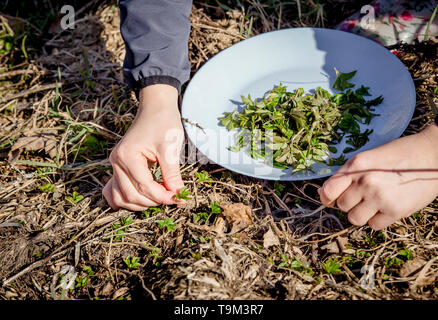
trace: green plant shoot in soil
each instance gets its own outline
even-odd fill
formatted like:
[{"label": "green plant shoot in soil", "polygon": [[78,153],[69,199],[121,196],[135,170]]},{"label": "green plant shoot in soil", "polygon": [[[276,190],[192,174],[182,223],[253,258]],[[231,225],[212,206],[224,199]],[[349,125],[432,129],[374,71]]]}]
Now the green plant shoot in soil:
[{"label": "green plant shoot in soil", "polygon": [[[220,123],[229,130],[241,129],[237,134],[237,143],[228,149],[236,152],[244,149],[253,159],[263,159],[275,167],[285,169],[293,165],[293,172],[310,169],[315,162],[324,162],[330,165],[343,165],[347,159],[344,154],[357,150],[366,144],[373,130],[361,130],[360,124],[368,125],[373,117],[377,116],[372,107],[380,105],[383,101],[383,96],[370,100],[365,99],[370,95],[369,87],[361,86],[354,91],[355,84],[348,82],[355,76],[357,71],[342,73],[335,69],[337,76],[332,88],[341,91],[333,95],[321,87],[317,87],[313,94],[305,94],[304,88],[299,88],[292,92],[288,92],[286,87],[281,84],[268,92],[262,99],[254,100],[249,96],[241,98],[245,109],[241,112],[225,112],[223,117],[219,118]],[[348,146],[338,158],[333,158],[330,153],[338,153],[334,145],[340,142],[345,135]]]}]

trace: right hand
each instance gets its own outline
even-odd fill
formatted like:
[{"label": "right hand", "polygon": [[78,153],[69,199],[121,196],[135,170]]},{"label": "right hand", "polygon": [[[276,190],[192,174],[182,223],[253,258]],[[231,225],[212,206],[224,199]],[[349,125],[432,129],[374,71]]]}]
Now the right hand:
[{"label": "right hand", "polygon": [[[107,183],[102,192],[110,206],[115,210],[122,207],[134,211],[142,211],[151,206],[157,206],[161,204],[180,204],[185,202],[177,199],[173,196],[184,186],[179,169],[179,158],[184,139],[184,133],[178,108],[178,93],[176,88],[166,85],[157,84],[143,88],[140,93],[140,103],[138,112],[132,124],[123,138],[112,151],[109,158],[113,168],[113,176]],[[164,184],[159,184],[154,180],[148,166],[151,162],[158,162],[160,166]]]}]

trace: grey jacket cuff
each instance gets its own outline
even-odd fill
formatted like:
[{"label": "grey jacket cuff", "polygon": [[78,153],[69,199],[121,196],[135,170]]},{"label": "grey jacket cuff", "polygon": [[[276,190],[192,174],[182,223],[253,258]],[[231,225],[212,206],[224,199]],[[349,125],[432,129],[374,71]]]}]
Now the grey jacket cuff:
[{"label": "grey jacket cuff", "polygon": [[175,87],[180,94],[182,84],[188,80],[190,75],[190,65],[188,57],[188,40],[190,32],[190,22],[189,17],[193,0],[119,0],[120,16],[121,20],[120,29],[125,43],[126,53],[123,68],[124,77],[129,87],[135,91],[137,95],[142,88],[154,84],[167,84]]},{"label": "grey jacket cuff", "polygon": [[140,90],[148,86],[158,84],[164,84],[169,85],[174,87],[178,90],[178,94],[182,93],[181,92],[181,84],[179,80],[173,77],[164,75],[159,75],[155,76],[151,76],[143,78],[142,78],[138,81],[135,82],[134,88],[137,98]]}]

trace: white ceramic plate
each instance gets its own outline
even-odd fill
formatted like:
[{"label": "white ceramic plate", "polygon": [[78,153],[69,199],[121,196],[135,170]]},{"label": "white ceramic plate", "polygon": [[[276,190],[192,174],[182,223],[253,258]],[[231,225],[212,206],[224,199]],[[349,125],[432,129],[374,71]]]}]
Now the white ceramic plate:
[{"label": "white ceramic plate", "polygon": [[[377,147],[401,136],[412,118],[416,102],[415,86],[408,71],[401,61],[384,47],[366,38],[346,32],[328,29],[308,28],[292,28],[262,34],[238,43],[214,56],[196,73],[186,89],[182,105],[182,117],[188,119],[190,123],[185,121],[184,125],[189,138],[199,151],[212,162],[238,173],[263,179],[288,181],[320,178],[334,174],[340,167],[330,167],[323,163],[314,164],[311,171],[302,171],[292,174],[292,169],[276,169],[250,157],[243,151],[233,152],[226,149],[235,144],[235,136],[239,129],[229,131],[219,123],[218,118],[223,116],[223,112],[230,112],[236,109],[241,101],[241,96],[250,94],[252,98],[262,98],[266,92],[282,82],[291,91],[301,87],[308,91],[320,86],[332,93],[338,92],[331,87],[336,77],[335,67],[342,72],[358,71],[352,81],[357,86],[364,85],[370,87],[371,99],[383,94],[384,102],[374,111],[381,115],[372,119],[369,126],[362,126],[374,130],[368,143],[357,151],[346,154],[349,158],[359,152]],[[344,138],[337,147],[339,156],[346,146]]]}]

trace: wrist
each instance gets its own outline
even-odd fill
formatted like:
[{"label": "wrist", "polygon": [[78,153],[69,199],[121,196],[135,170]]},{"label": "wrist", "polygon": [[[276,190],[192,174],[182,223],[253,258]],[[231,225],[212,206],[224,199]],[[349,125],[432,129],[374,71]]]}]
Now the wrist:
[{"label": "wrist", "polygon": [[173,109],[178,110],[178,90],[174,87],[169,85],[163,84],[156,84],[145,87],[140,90],[139,99],[139,112],[146,109],[160,110],[167,109]]}]

